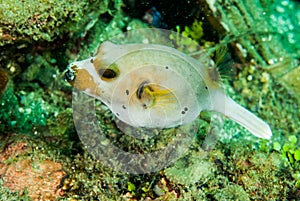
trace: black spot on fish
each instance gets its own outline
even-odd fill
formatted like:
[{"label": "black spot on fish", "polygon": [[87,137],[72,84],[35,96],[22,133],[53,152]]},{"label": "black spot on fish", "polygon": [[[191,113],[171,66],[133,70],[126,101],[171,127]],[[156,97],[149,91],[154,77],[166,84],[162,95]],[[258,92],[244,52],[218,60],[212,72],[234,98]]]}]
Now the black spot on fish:
[{"label": "black spot on fish", "polygon": [[187,112],[183,111],[182,110],[181,114],[185,114]]},{"label": "black spot on fish", "polygon": [[124,105],[121,106],[123,107],[121,108],[126,109],[126,106]]},{"label": "black spot on fish", "polygon": [[119,116],[119,113],[116,113],[117,116]]},{"label": "black spot on fish", "polygon": [[125,92],[127,96],[128,94],[129,96],[129,90],[127,88]]},{"label": "black spot on fish", "polygon": [[93,58],[91,58],[90,61],[92,64],[94,62]]},{"label": "black spot on fish", "polygon": [[147,109],[147,105],[145,103],[142,105],[144,109]]},{"label": "black spot on fish", "polygon": [[188,108],[186,107],[185,106],[184,111],[188,111]]},{"label": "black spot on fish", "polygon": [[167,66],[165,66],[165,69],[169,69],[169,67]]},{"label": "black spot on fish", "polygon": [[206,89],[208,89],[207,85],[205,88]]}]

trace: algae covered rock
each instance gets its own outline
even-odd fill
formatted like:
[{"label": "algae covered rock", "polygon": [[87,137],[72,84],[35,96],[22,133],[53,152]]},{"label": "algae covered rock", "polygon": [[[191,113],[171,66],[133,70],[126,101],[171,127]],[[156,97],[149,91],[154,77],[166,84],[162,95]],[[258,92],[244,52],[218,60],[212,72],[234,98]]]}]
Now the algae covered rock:
[{"label": "algae covered rock", "polygon": [[183,158],[175,162],[173,166],[170,167],[165,170],[165,174],[169,180],[173,182],[185,185],[189,185],[197,183],[195,182],[206,183],[213,175],[213,171],[214,169],[213,164],[206,160],[202,158],[205,154],[206,153],[202,153],[199,155],[196,153],[192,153],[189,157]]},{"label": "algae covered rock", "polygon": [[[62,195],[60,187],[61,180],[66,174],[66,172],[62,170],[62,163],[56,161],[54,158],[58,159],[56,156],[58,150],[51,150],[47,144],[36,140],[29,136],[19,134],[9,134],[6,136],[0,137],[0,192],[0,200],[55,200]],[[52,155],[50,157],[50,151]]]},{"label": "algae covered rock", "polygon": [[89,24],[98,20],[99,15],[105,13],[108,8],[109,0],[82,1],[78,0],[62,0],[64,1],[56,0],[45,1],[39,0],[26,0],[22,1],[18,0],[4,0],[0,2],[0,46],[20,41],[38,41],[40,40],[51,41],[64,34],[79,34],[85,32],[84,27],[89,27]]},{"label": "algae covered rock", "polygon": [[215,194],[215,198],[217,201],[221,201],[236,200],[250,201],[250,200],[247,194],[241,186],[237,185],[230,185],[223,189],[218,193]]}]

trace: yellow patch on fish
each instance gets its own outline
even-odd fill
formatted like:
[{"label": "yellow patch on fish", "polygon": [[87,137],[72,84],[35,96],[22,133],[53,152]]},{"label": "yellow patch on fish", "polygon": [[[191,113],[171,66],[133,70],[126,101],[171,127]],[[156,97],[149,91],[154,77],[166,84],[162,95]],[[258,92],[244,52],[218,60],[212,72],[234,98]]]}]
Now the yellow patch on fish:
[{"label": "yellow patch on fish", "polygon": [[91,88],[96,88],[96,84],[93,79],[92,77],[87,70],[83,69],[76,69],[76,81],[74,81],[72,82],[73,86],[80,90],[84,91],[85,90]]},{"label": "yellow patch on fish", "polygon": [[172,94],[171,90],[167,89],[160,89],[162,88],[154,84],[147,84],[147,82],[142,82],[137,91],[137,96],[144,104],[143,106],[145,109],[154,107],[155,106],[168,106],[168,104],[171,104],[175,102],[176,101],[176,97]]}]

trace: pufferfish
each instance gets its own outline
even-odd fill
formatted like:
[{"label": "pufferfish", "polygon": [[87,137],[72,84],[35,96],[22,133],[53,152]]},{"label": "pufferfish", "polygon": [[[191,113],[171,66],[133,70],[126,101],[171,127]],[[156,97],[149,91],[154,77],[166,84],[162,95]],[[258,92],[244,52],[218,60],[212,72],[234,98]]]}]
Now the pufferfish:
[{"label": "pufferfish", "polygon": [[216,75],[215,68],[210,68],[204,63],[174,48],[158,44],[125,44],[119,45],[106,41],[101,44],[96,55],[85,60],[73,62],[69,65],[65,76],[68,82],[81,91],[102,101],[112,112],[121,121],[134,127],[157,128],[170,128],[190,123],[198,117],[201,111],[215,111],[223,114],[227,117],[238,123],[247,129],[254,135],[260,138],[270,139],[272,135],[269,125],[249,111],[238,104],[225,94]]}]

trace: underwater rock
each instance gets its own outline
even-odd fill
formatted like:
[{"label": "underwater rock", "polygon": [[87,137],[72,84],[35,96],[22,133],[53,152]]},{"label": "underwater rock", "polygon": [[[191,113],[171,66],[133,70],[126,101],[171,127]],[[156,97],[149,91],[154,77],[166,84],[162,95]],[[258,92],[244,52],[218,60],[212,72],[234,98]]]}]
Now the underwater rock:
[{"label": "underwater rock", "polygon": [[170,181],[184,185],[189,185],[193,184],[197,182],[204,183],[208,181],[213,175],[214,166],[208,161],[204,159],[200,159],[202,158],[201,154],[193,153],[188,158],[184,158],[179,160],[174,163],[174,165],[164,170],[165,174]]},{"label": "underwater rock", "polygon": [[234,184],[233,185],[229,185],[225,188],[221,190],[213,196],[218,201],[236,200],[246,201],[250,201],[250,199],[246,192],[245,191],[241,186]]},{"label": "underwater rock", "polygon": [[[298,101],[300,104],[300,65],[293,69],[289,69],[287,65],[289,65],[288,64],[283,64],[285,63],[274,66],[271,70],[271,71],[277,67],[278,67],[282,70],[279,70],[281,75],[277,75],[277,77],[281,84],[288,89],[289,93],[293,94],[294,96]],[[275,75],[277,74],[275,73],[274,73]],[[283,68],[286,67],[288,68]]]},{"label": "underwater rock", "polygon": [[59,193],[58,188],[60,184],[61,179],[66,173],[62,170],[62,166],[60,163],[53,161],[49,159],[34,158],[33,153],[34,149],[34,155],[38,154],[37,147],[32,147],[30,141],[24,140],[20,140],[20,135],[16,135],[12,134],[9,138],[3,140],[3,137],[1,140],[3,143],[0,150],[0,176],[3,183],[1,184],[5,187],[9,188],[11,192],[21,191],[19,195],[26,194],[33,200],[53,200],[59,197]]},{"label": "underwater rock", "polygon": [[29,41],[33,40],[36,41],[40,40],[53,41],[56,37],[60,37],[67,33],[71,35],[72,34],[81,33],[85,31],[85,27],[93,20],[98,19],[99,15],[108,11],[108,1],[99,0],[93,1],[83,1],[75,0],[77,1],[66,0],[62,1],[58,0],[48,1],[40,1],[28,0],[24,1],[14,0],[5,0],[0,2],[0,46],[17,42]]}]

